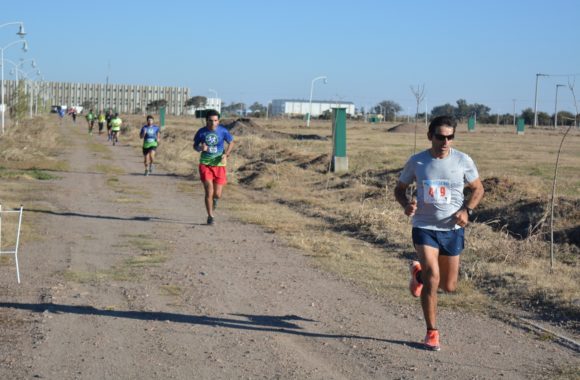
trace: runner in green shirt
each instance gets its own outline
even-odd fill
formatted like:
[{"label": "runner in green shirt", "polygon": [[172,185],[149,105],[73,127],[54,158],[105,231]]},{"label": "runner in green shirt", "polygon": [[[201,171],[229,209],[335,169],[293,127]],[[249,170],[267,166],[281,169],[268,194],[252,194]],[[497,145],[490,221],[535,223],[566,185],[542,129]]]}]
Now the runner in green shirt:
[{"label": "runner in green shirt", "polygon": [[118,135],[120,132],[122,124],[122,120],[119,116],[117,112],[111,121],[111,128],[112,134],[111,138],[113,142],[113,146],[114,144],[115,146],[118,141]]},{"label": "runner in green shirt", "polygon": [[87,121],[88,125],[88,131],[89,135],[92,135],[92,131],[94,126],[95,118],[95,114],[94,114],[92,109],[90,109],[88,113],[85,117]]}]

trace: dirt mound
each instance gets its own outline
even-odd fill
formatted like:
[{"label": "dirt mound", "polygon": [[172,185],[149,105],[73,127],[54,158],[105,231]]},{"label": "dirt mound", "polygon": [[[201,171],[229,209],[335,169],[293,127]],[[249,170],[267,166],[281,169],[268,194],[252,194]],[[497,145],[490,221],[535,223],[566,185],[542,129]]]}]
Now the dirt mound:
[{"label": "dirt mound", "polygon": [[415,127],[417,130],[417,132],[427,132],[427,128],[422,123],[416,124],[407,123],[403,123],[398,125],[397,125],[388,129],[387,132],[392,133],[411,133],[415,132]]},{"label": "dirt mound", "polygon": [[314,134],[291,134],[275,131],[270,131],[248,118],[240,118],[236,120],[224,120],[223,125],[234,135],[241,136],[254,135],[258,135],[265,138],[274,139],[312,140],[328,140],[327,136],[322,136]]},{"label": "dirt mound", "polygon": [[263,135],[266,131],[260,126],[249,119],[244,118],[240,118],[235,120],[223,120],[222,124],[233,134],[238,136],[253,135]]}]

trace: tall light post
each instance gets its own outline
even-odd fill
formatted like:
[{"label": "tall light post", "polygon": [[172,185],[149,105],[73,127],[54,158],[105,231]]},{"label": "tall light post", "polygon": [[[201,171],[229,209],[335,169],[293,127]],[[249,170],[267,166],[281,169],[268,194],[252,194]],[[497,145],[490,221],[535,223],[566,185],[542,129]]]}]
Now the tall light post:
[{"label": "tall light post", "polygon": [[536,77],[535,92],[534,111],[534,118],[533,127],[536,127],[537,125],[537,109],[538,91],[538,85],[539,77],[543,76],[545,77],[550,75],[538,73],[537,72]]},{"label": "tall light post", "polygon": [[[218,94],[216,90],[210,88],[209,90],[208,88],[208,91],[213,93],[215,94],[216,104],[220,101],[218,101],[219,97],[218,99]],[[221,113],[221,107],[218,107],[217,111]]]},{"label": "tall light post", "polygon": [[4,61],[9,63],[13,65],[14,66],[15,74],[15,79],[17,83],[19,81],[19,77],[18,73],[25,73],[24,69],[23,68],[24,63],[31,61],[31,66],[33,69],[37,67],[36,63],[34,59],[22,60],[18,61],[20,62],[15,62],[9,59],[5,58],[4,57]]},{"label": "tall light post", "polygon": [[[3,136],[5,129],[5,108],[6,108],[4,100],[5,89],[4,86],[4,50],[11,46],[16,44],[22,42],[22,49],[26,52],[28,48],[26,40],[20,39],[22,40],[17,40],[10,43],[0,49],[1,76],[1,98],[0,102],[1,120],[1,131]],[[22,24],[21,26],[21,33],[22,31]]]},{"label": "tall light post", "polygon": [[19,30],[16,34],[22,38],[26,35],[26,33],[24,29],[24,23],[20,21],[13,21],[15,22],[10,22],[0,25],[0,28],[10,25],[19,25]]},{"label": "tall light post", "polygon": [[317,80],[321,80],[325,81],[322,83],[326,84],[327,82],[327,77],[325,76],[321,76],[314,78],[311,83],[310,95],[309,104],[309,110],[307,118],[307,125],[305,126],[309,127],[310,126],[310,122],[312,110],[312,104],[313,92],[314,84]]},{"label": "tall light post", "polygon": [[554,128],[556,129],[558,126],[557,110],[558,96],[558,91],[559,87],[563,87],[566,85],[562,84],[557,84],[556,86],[555,103],[554,122]]}]

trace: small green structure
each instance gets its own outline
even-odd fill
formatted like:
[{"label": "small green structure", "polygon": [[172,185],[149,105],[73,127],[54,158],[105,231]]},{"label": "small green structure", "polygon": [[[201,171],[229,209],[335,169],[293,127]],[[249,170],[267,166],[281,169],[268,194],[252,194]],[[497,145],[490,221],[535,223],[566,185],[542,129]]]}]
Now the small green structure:
[{"label": "small green structure", "polygon": [[165,127],[165,121],[166,107],[160,107],[159,111],[160,115],[160,127],[163,128]]},{"label": "small green structure", "polygon": [[521,118],[521,117],[517,119],[517,123],[516,132],[518,135],[523,134],[524,134],[525,127],[525,123],[524,118]]},{"label": "small green structure", "polygon": [[474,132],[475,130],[476,120],[473,116],[469,118],[468,123],[468,132]]},{"label": "small green structure", "polygon": [[346,108],[332,108],[332,126],[333,148],[331,167],[332,172],[348,172],[348,158],[346,152]]}]

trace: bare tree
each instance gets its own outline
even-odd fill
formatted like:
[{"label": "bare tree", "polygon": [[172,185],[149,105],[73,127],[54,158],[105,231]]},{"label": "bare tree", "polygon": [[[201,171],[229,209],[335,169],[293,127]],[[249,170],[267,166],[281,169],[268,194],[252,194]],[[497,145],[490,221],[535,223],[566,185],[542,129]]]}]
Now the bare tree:
[{"label": "bare tree", "polygon": [[566,137],[572,126],[576,127],[577,120],[576,119],[576,115],[578,115],[578,107],[575,94],[574,88],[574,84],[569,81],[568,86],[572,94],[574,102],[576,112],[574,118],[574,123],[568,127],[562,138],[557,154],[556,162],[555,166],[553,182],[551,198],[550,207],[550,271],[553,272],[554,250],[554,208],[556,189],[557,175],[559,160],[562,149],[563,144]]},{"label": "bare tree", "polygon": [[415,139],[414,144],[413,155],[416,151],[417,141],[417,122],[419,111],[420,104],[423,102],[425,96],[424,93],[424,84],[420,85],[419,84],[415,90],[413,87],[414,86],[410,86],[412,92],[416,99],[416,103],[415,124]]}]

